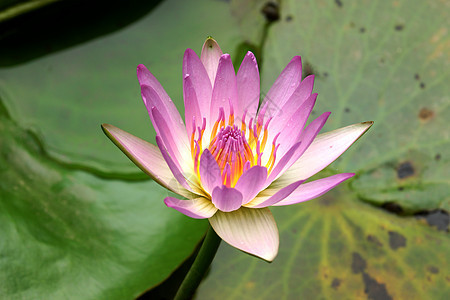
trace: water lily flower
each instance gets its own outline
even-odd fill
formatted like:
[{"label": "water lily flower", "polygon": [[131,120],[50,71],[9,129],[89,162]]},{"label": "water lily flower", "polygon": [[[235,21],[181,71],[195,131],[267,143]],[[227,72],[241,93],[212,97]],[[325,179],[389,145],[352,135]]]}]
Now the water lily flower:
[{"label": "water lily flower", "polygon": [[330,114],[325,112],[305,126],[316,101],[317,93],[312,93],[314,74],[302,79],[302,64],[299,55],[293,58],[278,77],[260,105],[260,80],[257,62],[253,53],[247,52],[236,74],[229,54],[224,54],[214,39],[208,38],[203,46],[200,59],[192,49],[186,49],[183,60],[183,91],[185,110],[185,123],[181,117],[174,104],[155,77],[142,65],[137,66],[137,74],[143,99],[156,132],[156,146],[111,125],[102,124],[104,132],[135,164],[162,186],[186,199],[167,197],[163,200],[166,205],[192,218],[207,218],[215,231],[224,241],[241,250],[269,261],[273,260],[278,253],[279,237],[276,223],[268,207],[296,204],[318,197],[354,175],[353,173],[344,173],[305,183],[307,179],[326,167],[338,157],[371,126],[373,122],[363,122],[318,135]]}]

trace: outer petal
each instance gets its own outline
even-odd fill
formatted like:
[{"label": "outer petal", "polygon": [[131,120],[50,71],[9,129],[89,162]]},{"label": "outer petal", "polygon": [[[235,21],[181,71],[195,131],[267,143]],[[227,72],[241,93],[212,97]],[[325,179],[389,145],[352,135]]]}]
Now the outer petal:
[{"label": "outer petal", "polygon": [[297,88],[301,81],[302,65],[300,56],[295,56],[289,63],[281,73],[274,83],[269,91],[266,96],[261,107],[266,107],[265,114],[259,114],[258,118],[270,118],[280,110]]},{"label": "outer petal", "polygon": [[211,86],[215,85],[214,84],[218,66],[220,57],[223,53],[216,41],[213,38],[209,37],[205,42],[202,48],[201,57],[201,61],[203,64],[209,77],[211,82]]},{"label": "outer petal", "polygon": [[175,133],[180,136],[180,141],[187,144],[186,136],[186,131],[184,127],[184,123],[176,107],[161,85],[157,80],[148,70],[145,66],[141,64],[137,68],[137,74],[139,82],[141,87],[146,86],[148,87],[148,91],[142,94],[143,99],[149,113],[150,115],[152,106],[158,107],[162,114],[168,117],[168,122]]},{"label": "outer petal", "polygon": [[228,212],[236,210],[240,208],[242,204],[242,194],[237,190],[233,188],[229,188],[223,185],[222,187],[216,187],[212,192],[212,202],[219,210],[224,212]]},{"label": "outer petal", "polygon": [[181,170],[174,161],[167,151],[167,150],[164,145],[161,138],[158,136],[156,136],[156,141],[159,148],[163,157],[173,174],[177,181],[185,188],[190,191],[192,191],[192,189],[187,182],[185,177]]},{"label": "outer petal", "polygon": [[[288,120],[285,125],[285,126],[281,131],[277,141],[280,145],[277,153],[281,158],[288,150],[294,144],[298,141],[299,137],[316,102],[317,94],[313,94],[302,104]],[[277,121],[275,118],[272,122],[276,123]]]},{"label": "outer petal", "polygon": [[318,197],[324,194],[339,184],[355,175],[354,173],[342,173],[331,176],[303,184],[286,198],[279,202],[272,205],[277,206],[289,205],[298,203],[310,200]]},{"label": "outer petal", "polygon": [[164,144],[175,163],[177,167],[181,169],[186,172],[192,173],[193,167],[190,151],[186,148],[184,144],[179,144],[179,136],[177,136],[175,132],[173,132],[169,126],[166,121],[167,120],[156,107],[153,107],[151,111],[154,123],[154,127],[157,128],[158,134],[161,138]]},{"label": "outer petal", "polygon": [[192,218],[199,219],[210,218],[216,213],[217,209],[211,202],[210,200],[203,198],[197,198],[190,200],[182,200],[171,197],[166,197],[163,202],[169,207],[173,208],[182,213]]},{"label": "outer petal", "polygon": [[[258,197],[253,200],[246,205],[245,204],[246,207],[257,208],[261,208],[270,206],[275,204],[281,201],[293,193],[304,181],[305,180],[302,180],[295,182],[277,191],[276,193],[269,197]],[[264,191],[261,193],[264,194]]]},{"label": "outer petal", "polygon": [[277,184],[285,185],[300,179],[307,179],[323,169],[335,160],[346,150],[363,134],[372,126],[373,122],[365,122],[355,124],[332,131],[319,135],[316,138],[313,142],[300,158],[280,177],[277,180]]},{"label": "outer petal", "polygon": [[261,258],[267,261],[272,261],[276,256],[278,252],[279,240],[278,230],[273,216],[268,208],[256,209],[243,208],[236,211],[227,213],[219,211],[209,219],[211,225],[217,234],[227,243],[243,251]]},{"label": "outer petal", "polygon": [[183,60],[183,79],[187,74],[191,78],[192,84],[195,91],[199,107],[203,117],[205,117],[208,121],[209,117],[210,107],[212,91],[212,87],[211,82],[203,64],[202,63],[195,52],[191,49],[186,49]]},{"label": "outer petal", "polygon": [[[203,122],[202,117],[195,89],[193,85],[192,80],[190,75],[185,75],[183,82],[183,94],[185,109],[185,114],[186,128],[188,136],[190,137],[197,127],[201,127]],[[195,124],[192,123],[195,121]]]},{"label": "outer petal", "polygon": [[267,168],[259,166],[254,166],[243,173],[234,187],[241,192],[243,196],[243,200],[242,203],[245,204],[252,200],[263,188],[267,177]]},{"label": "outer petal", "polygon": [[130,134],[112,125],[107,124],[103,124],[102,128],[104,132],[116,146],[120,148],[125,155],[143,171],[162,186],[184,197],[191,198],[193,194],[180,185],[175,178],[173,174],[164,160],[158,148],[152,144]]},{"label": "outer petal", "polygon": [[200,165],[199,170],[202,184],[206,191],[211,194],[214,188],[222,185],[221,171],[215,159],[212,155],[208,149],[205,149],[202,154],[200,158]]},{"label": "outer petal", "polygon": [[230,102],[234,109],[236,107],[236,103],[238,98],[237,94],[237,90],[236,77],[233,65],[229,54],[223,54],[220,59],[213,90],[212,95],[210,111],[210,126],[212,127],[216,121],[219,115],[219,108],[223,106],[224,110],[226,119],[226,122],[230,114]]},{"label": "outer petal", "polygon": [[244,112],[247,111],[247,120],[254,119],[256,115],[257,109],[259,104],[260,90],[260,79],[258,67],[256,59],[253,53],[249,51],[244,58],[240,67],[237,74],[237,85],[238,97],[237,106],[235,109],[236,118],[242,118]]},{"label": "outer petal", "polygon": [[[330,113],[325,113],[320,116],[311,122],[301,133],[299,138],[301,145],[296,149],[292,155],[290,155],[291,152],[295,145],[289,150],[276,166],[268,178],[268,182],[271,182],[280,176],[291,166],[296,162],[311,144],[324,125]],[[289,157],[289,154],[290,158],[286,160],[285,157]]]}]

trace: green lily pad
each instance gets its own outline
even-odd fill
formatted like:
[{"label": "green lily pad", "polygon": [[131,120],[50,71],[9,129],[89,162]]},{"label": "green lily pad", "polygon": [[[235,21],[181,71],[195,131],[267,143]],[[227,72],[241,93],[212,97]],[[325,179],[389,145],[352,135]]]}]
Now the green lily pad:
[{"label": "green lily pad", "polygon": [[348,189],[340,188],[317,200],[289,207],[278,207],[272,209],[280,231],[280,249],[278,257],[270,264],[251,256],[246,255],[223,243],[218,252],[209,274],[199,287],[196,299],[375,299],[447,299],[450,293],[449,282],[448,253],[450,249],[449,237],[412,218],[400,218],[395,215],[386,213],[372,205],[357,201]]},{"label": "green lily pad", "polygon": [[[329,168],[327,173],[356,172],[355,178],[318,199],[290,207],[277,207],[272,209],[280,231],[280,251],[278,257],[270,264],[243,254],[227,245],[221,246],[208,276],[198,290],[197,299],[342,299],[447,299],[450,294],[448,264],[449,238],[445,231],[439,231],[421,218],[399,216],[373,206],[389,204],[400,208],[405,215],[427,210],[449,210],[449,144],[446,118],[449,113],[449,56],[448,15],[443,4],[432,1],[338,1],[281,1],[280,19],[270,26],[262,52],[263,58],[262,89],[267,92],[277,76],[294,55],[302,55],[304,75],[316,74],[315,90],[319,95],[314,116],[324,111],[333,112],[324,131],[363,121],[374,120],[374,127]],[[254,1],[248,5],[256,10],[248,15],[257,18],[263,1]],[[249,23],[258,21],[240,20]]]},{"label": "green lily pad", "polygon": [[190,219],[166,207],[162,201],[168,192],[152,181],[125,182],[118,180],[106,180],[85,172],[68,169],[46,157],[30,132],[21,129],[5,115],[0,114],[0,234],[2,238],[0,249],[0,299],[131,299],[165,279],[194,249],[206,229],[207,222]]},{"label": "green lily pad", "polygon": [[283,1],[280,21],[271,26],[263,52],[264,58],[262,85],[266,92],[279,73],[293,55],[302,55],[304,74],[312,73],[316,75],[315,91],[319,94],[315,112],[329,111],[333,112],[323,131],[330,130],[357,122],[371,120],[375,122],[369,134],[350,148],[345,155],[331,166],[336,171],[355,171],[359,174],[351,186],[360,198],[378,205],[388,202],[399,204],[406,213],[440,208],[450,210],[449,145],[447,119],[449,114],[450,76],[450,39],[445,24],[449,25],[449,19],[445,9],[433,1],[396,1],[392,2],[340,1],[298,3],[294,1]]},{"label": "green lily pad", "polygon": [[184,116],[181,69],[184,50],[189,47],[199,52],[206,37],[211,34],[220,41],[222,47],[232,52],[240,42],[239,32],[229,13],[229,4],[223,1],[210,1],[202,0],[193,5],[187,1],[168,0],[161,3],[145,17],[123,29],[106,36],[48,56],[14,67],[0,69],[0,93],[13,117],[21,126],[34,128],[46,152],[53,158],[77,168],[87,169],[103,176],[109,176],[135,178],[146,178],[103,134],[99,128],[100,123],[110,123],[149,141],[154,141],[155,133],[140,95],[140,90],[136,76],[136,66],[141,63],[146,65],[155,75],[172,98],[182,115]]}]

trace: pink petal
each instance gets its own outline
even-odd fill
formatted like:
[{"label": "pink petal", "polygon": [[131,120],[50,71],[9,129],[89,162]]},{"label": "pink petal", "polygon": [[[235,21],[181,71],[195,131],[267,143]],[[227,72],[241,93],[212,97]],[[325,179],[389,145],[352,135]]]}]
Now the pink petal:
[{"label": "pink petal", "polygon": [[161,138],[158,136],[156,136],[156,141],[159,148],[163,157],[177,181],[185,188],[190,191],[192,191],[192,189],[187,182],[181,170],[176,163],[169,154],[163,143]]},{"label": "pink petal", "polygon": [[309,178],[327,166],[340,156],[346,150],[363,134],[372,126],[373,122],[364,122],[355,124],[342,128],[322,134],[318,135],[313,142],[300,158],[279,178],[277,179],[277,183],[284,184],[288,184],[296,180]]},{"label": "pink petal", "polygon": [[314,75],[310,75],[303,80],[289,99],[283,106],[274,116],[269,126],[269,137],[268,141],[271,142],[274,136],[280,132],[286,127],[286,123],[297,113],[298,109],[306,100],[310,98],[313,87],[314,81]]},{"label": "pink petal", "polygon": [[267,119],[271,117],[279,111],[288,100],[297,88],[301,81],[302,65],[300,56],[295,56],[289,63],[281,73],[274,83],[269,91],[266,96],[261,107],[263,107],[267,104],[266,112],[264,116],[257,116]]},{"label": "pink petal", "polygon": [[143,171],[158,183],[164,187],[184,197],[190,197],[193,195],[178,183],[165,161],[160,151],[156,146],[130,134],[112,125],[107,124],[103,124],[102,128],[105,133],[124,154]]},{"label": "pink petal", "polygon": [[[142,95],[143,99],[149,113],[149,115],[153,106],[157,107],[163,115],[167,116],[168,121],[173,131],[180,135],[182,140],[186,139],[186,132],[185,128],[184,123],[176,107],[161,85],[157,80],[148,70],[145,66],[141,64],[137,68],[137,76],[142,90],[142,86],[147,86],[148,89],[145,94],[143,91]],[[187,143],[187,140],[182,142]]]},{"label": "pink petal", "polygon": [[233,211],[239,209],[242,204],[242,194],[237,190],[233,188],[229,188],[225,186],[220,187],[213,188],[212,195],[212,202],[220,211],[227,212]]},{"label": "pink petal", "polygon": [[[281,157],[290,149],[292,145],[299,140],[299,136],[302,131],[313,108],[316,102],[317,94],[313,94],[301,105],[289,119],[286,123],[284,128],[280,131],[280,135],[278,136],[277,141],[280,145],[278,149],[277,154]],[[274,123],[278,120],[273,120]]]},{"label": "pink petal", "polygon": [[233,65],[229,54],[223,54],[220,58],[212,95],[211,105],[210,110],[210,126],[212,127],[216,121],[219,115],[219,108],[223,107],[225,113],[226,121],[228,123],[228,118],[230,114],[230,102],[234,109],[237,107],[237,90],[236,77]]},{"label": "pink petal", "polygon": [[171,197],[166,197],[163,202],[169,207],[173,208],[178,211],[192,218],[199,219],[210,218],[216,213],[217,209],[211,202],[210,200],[203,198],[197,198],[190,200],[182,200]]},{"label": "pink petal", "polygon": [[213,191],[215,187],[223,185],[222,184],[221,171],[215,159],[212,155],[208,149],[205,149],[202,154],[200,158],[200,165],[199,170],[202,184],[204,188],[209,194]]},{"label": "pink petal", "polygon": [[[246,207],[257,208],[262,208],[270,206],[275,204],[281,201],[293,193],[304,181],[305,180],[300,180],[278,190],[275,194],[271,196],[266,199],[259,197],[250,202],[246,205],[245,204]],[[262,201],[260,200],[265,199]],[[263,193],[264,195],[264,190]]]},{"label": "pink petal", "polygon": [[251,209],[242,207],[238,210],[229,213],[218,211],[215,215],[209,219],[210,224],[218,235],[226,242],[232,246],[237,248],[243,251],[261,258],[267,261],[272,261],[276,256],[278,252],[279,242],[278,230],[273,216],[268,208],[256,209]]},{"label": "pink petal", "polygon": [[[201,128],[203,121],[202,116],[197,98],[196,92],[193,85],[190,75],[185,75],[183,83],[183,94],[185,109],[185,115],[186,127],[187,133],[190,137],[195,130],[200,126]],[[195,129],[193,126],[193,121],[195,121]]]},{"label": "pink petal", "polygon": [[182,168],[181,161],[187,166],[187,162],[191,168],[183,168],[187,171],[191,171],[192,167],[192,160],[190,152],[184,145],[179,143],[179,137],[174,133],[166,122],[167,118],[164,118],[163,116],[156,107],[152,107],[151,114],[153,118],[154,126],[157,130],[159,136],[160,136],[163,143],[178,168]]},{"label": "pink petal", "polygon": [[188,48],[185,52],[183,60],[183,78],[189,75],[198,102],[198,106],[203,117],[209,120],[210,104],[211,103],[212,87],[211,82],[203,64],[200,60],[195,52]]},{"label": "pink petal", "polygon": [[211,82],[211,86],[215,85],[214,84],[218,66],[220,57],[223,53],[216,41],[213,38],[209,37],[205,42],[202,48],[201,57],[201,61],[205,68]]},{"label": "pink petal", "polygon": [[324,194],[339,184],[355,175],[354,173],[343,173],[335,175],[303,184],[286,198],[278,203],[272,205],[277,206],[289,205],[298,203],[310,200],[318,197]]},{"label": "pink petal", "polygon": [[237,107],[235,108],[235,112],[236,118],[241,119],[245,110],[247,113],[247,120],[254,119],[256,115],[257,109],[259,104],[260,92],[260,79],[258,67],[256,59],[253,53],[249,51],[244,58],[242,63],[238,71],[237,76],[237,86],[238,96]]},{"label": "pink petal", "polygon": [[329,112],[323,114],[311,122],[301,133],[299,138],[301,145],[294,150],[294,153],[290,154],[295,145],[284,155],[290,158],[286,160],[284,156],[282,158],[271,173],[267,181],[267,182],[271,182],[277,178],[281,175],[299,159],[311,144],[322,128],[330,114]]},{"label": "pink petal", "polygon": [[243,199],[242,203],[245,204],[252,200],[263,188],[265,182],[267,178],[267,168],[259,166],[254,166],[243,173],[234,187],[243,195]]}]

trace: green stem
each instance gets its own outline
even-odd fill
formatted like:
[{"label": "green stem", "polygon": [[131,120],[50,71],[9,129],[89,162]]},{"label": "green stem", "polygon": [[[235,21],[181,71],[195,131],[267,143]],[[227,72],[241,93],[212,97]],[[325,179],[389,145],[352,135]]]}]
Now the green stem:
[{"label": "green stem", "polygon": [[210,265],[213,260],[221,241],[221,239],[210,226],[197,256],[189,271],[183,281],[180,287],[175,296],[174,300],[186,300],[191,299],[208,269]]}]

